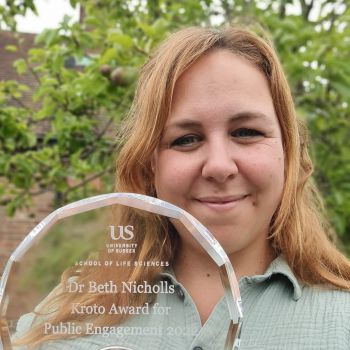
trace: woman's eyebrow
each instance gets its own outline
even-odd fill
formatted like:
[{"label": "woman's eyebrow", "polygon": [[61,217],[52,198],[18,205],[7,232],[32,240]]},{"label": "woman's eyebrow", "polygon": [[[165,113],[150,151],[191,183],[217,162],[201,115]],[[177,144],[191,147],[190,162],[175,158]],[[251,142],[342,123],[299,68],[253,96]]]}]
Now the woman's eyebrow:
[{"label": "woman's eyebrow", "polygon": [[202,124],[198,121],[191,119],[183,119],[178,121],[168,124],[170,125],[165,126],[164,131],[166,131],[170,129],[196,129],[201,128]]},{"label": "woman's eyebrow", "polygon": [[263,113],[259,111],[241,111],[229,117],[229,121],[233,121],[250,120],[262,120],[266,122],[271,121],[271,117],[270,117]]},{"label": "woman's eyebrow", "polygon": [[[246,120],[261,120],[265,122],[270,122],[272,119],[265,114],[261,112],[257,111],[242,111],[232,115],[227,118],[227,122],[231,123],[230,122]],[[202,127],[202,123],[200,121],[193,119],[186,118],[175,122],[171,123],[165,127],[164,131],[171,129],[197,129]]]}]

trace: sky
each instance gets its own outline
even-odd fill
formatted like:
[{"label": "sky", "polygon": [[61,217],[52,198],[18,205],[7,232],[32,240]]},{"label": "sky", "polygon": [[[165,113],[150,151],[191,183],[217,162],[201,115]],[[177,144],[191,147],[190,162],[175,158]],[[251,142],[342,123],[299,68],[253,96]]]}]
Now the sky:
[{"label": "sky", "polygon": [[[68,0],[35,0],[35,4],[38,10],[39,16],[35,16],[30,10],[24,18],[20,16],[17,19],[17,30],[20,32],[38,33],[39,32],[46,28],[55,28],[60,23],[64,16],[66,14],[70,16],[77,20],[79,16],[78,11],[71,8]],[[6,0],[0,0],[0,5],[4,4]]]}]

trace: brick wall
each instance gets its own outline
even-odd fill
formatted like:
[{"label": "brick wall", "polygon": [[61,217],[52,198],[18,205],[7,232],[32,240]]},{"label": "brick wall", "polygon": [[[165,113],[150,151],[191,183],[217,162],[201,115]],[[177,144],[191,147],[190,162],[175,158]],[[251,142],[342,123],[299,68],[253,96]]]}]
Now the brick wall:
[{"label": "brick wall", "polygon": [[33,198],[33,205],[30,209],[18,211],[14,217],[10,218],[5,215],[4,207],[0,207],[0,276],[9,257],[18,245],[30,231],[39,222],[52,211],[53,194],[49,192]]}]

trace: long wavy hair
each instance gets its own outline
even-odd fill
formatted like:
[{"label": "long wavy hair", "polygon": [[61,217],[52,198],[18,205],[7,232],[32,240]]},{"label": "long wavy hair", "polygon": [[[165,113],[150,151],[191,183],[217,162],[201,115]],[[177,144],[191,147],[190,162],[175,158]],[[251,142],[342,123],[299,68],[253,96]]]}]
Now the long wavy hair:
[{"label": "long wavy hair", "polygon": [[[331,239],[330,228],[324,217],[324,211],[321,199],[315,186],[310,178],[313,170],[312,163],[307,150],[307,130],[297,118],[290,90],[282,68],[271,42],[264,36],[258,35],[246,29],[231,27],[219,29],[191,27],[176,32],[166,39],[155,51],[141,69],[134,100],[120,133],[121,146],[116,164],[116,180],[115,191],[120,192],[132,192],[155,196],[154,180],[151,165],[151,159],[160,139],[169,114],[175,85],[181,74],[191,66],[200,57],[213,50],[227,50],[253,63],[266,77],[282,133],[285,162],[285,182],[282,198],[271,222],[269,239],[276,254],[282,254],[299,280],[308,285],[326,285],[333,288],[350,289],[350,263],[336,248]],[[121,222],[134,223],[146,234],[135,236],[140,249],[136,259],[173,261],[179,239],[165,219],[140,213],[123,206],[119,216]],[[142,306],[147,300],[145,294],[94,295],[90,296],[72,295],[65,293],[55,293],[55,297],[49,298],[45,306],[54,310],[48,318],[53,323],[73,321],[69,306],[72,301],[86,305],[98,303],[107,307],[113,304]],[[135,267],[116,274],[112,269],[102,271],[85,269],[74,276],[80,281],[87,281],[93,279],[97,281],[112,280],[119,284],[122,280],[129,281],[156,283],[161,268],[149,267]],[[20,342],[35,345],[43,341],[63,336],[51,335],[42,336],[43,325],[39,323]],[[120,315],[106,315],[95,320],[96,324],[111,325],[121,323],[124,318]],[[68,270],[62,277],[62,283],[66,282],[74,273]],[[84,323],[84,316],[74,321]]]}]

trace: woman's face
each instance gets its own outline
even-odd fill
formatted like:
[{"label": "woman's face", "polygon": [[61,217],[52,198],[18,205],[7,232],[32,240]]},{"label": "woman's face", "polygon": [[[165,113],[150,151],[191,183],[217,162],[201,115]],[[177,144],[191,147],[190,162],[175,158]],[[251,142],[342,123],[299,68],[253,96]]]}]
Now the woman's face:
[{"label": "woman's face", "polygon": [[[281,199],[284,183],[284,158],[280,128],[266,78],[252,63],[226,50],[215,50],[202,57],[184,73],[176,83],[170,115],[168,119],[161,139],[152,161],[157,196],[188,211],[206,226],[224,247],[228,254],[265,245],[271,219]],[[185,233],[179,232],[183,242],[187,241]]]}]

